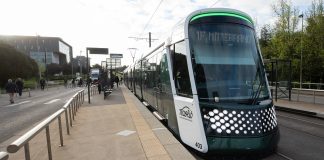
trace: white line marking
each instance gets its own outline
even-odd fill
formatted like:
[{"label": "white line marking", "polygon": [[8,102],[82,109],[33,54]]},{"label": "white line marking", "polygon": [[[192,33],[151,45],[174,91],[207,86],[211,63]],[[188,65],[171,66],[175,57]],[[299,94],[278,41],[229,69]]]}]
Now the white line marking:
[{"label": "white line marking", "polygon": [[50,101],[46,103],[43,104],[50,104],[60,100],[61,99],[55,99]]},{"label": "white line marking", "polygon": [[32,102],[30,101],[24,101],[19,103],[13,104],[6,106],[4,107],[10,107],[23,104],[25,103]]},{"label": "white line marking", "polygon": [[124,136],[128,136],[134,133],[135,133],[135,131],[127,130],[123,130],[125,131],[121,131],[116,134],[117,135]]}]

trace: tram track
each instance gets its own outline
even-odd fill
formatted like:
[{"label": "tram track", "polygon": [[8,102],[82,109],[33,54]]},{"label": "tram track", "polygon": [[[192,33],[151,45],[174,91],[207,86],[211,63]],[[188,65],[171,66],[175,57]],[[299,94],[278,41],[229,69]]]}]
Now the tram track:
[{"label": "tram track", "polygon": [[300,121],[311,124],[323,127],[324,129],[324,124],[320,124],[320,123],[313,122],[303,119],[295,118],[297,117],[288,116],[280,114],[277,113],[277,117],[278,116],[291,119]]},{"label": "tram track", "polygon": [[278,152],[274,153],[277,155],[278,155],[278,156],[283,158],[287,160],[295,160],[287,156],[282,153]]}]

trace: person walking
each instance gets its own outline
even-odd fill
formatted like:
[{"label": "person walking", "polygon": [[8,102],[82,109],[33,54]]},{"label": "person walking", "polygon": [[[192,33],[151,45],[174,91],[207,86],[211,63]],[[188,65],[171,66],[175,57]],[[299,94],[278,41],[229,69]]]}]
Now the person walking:
[{"label": "person walking", "polygon": [[101,80],[98,80],[98,87],[97,85],[98,89],[98,93],[101,94],[102,87],[102,83]]},{"label": "person walking", "polygon": [[72,88],[76,87],[75,86],[75,78],[72,78],[71,84],[72,82]]},{"label": "person walking", "polygon": [[22,92],[24,84],[24,83],[21,78],[18,78],[15,83],[16,83],[17,89],[19,96],[22,96]]},{"label": "person walking", "polygon": [[40,80],[41,90],[44,90],[45,84],[45,80],[43,78]]},{"label": "person walking", "polygon": [[7,93],[9,94],[10,102],[12,104],[14,103],[14,99],[13,99],[15,91],[16,93],[17,88],[16,84],[12,82],[12,79],[8,79],[8,81],[5,87]]},{"label": "person walking", "polygon": [[65,76],[64,81],[64,85],[66,89],[67,87],[67,78]]},{"label": "person walking", "polygon": [[115,81],[117,85],[118,88],[119,82],[119,77],[117,76],[115,77]]}]

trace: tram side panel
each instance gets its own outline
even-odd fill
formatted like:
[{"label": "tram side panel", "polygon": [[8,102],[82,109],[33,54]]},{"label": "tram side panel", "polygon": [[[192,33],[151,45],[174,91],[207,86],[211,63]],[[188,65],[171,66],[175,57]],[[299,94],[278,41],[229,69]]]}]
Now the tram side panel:
[{"label": "tram side panel", "polygon": [[144,82],[143,80],[144,85],[143,87],[144,97],[143,97],[145,101],[153,107],[156,108],[156,98],[154,93],[155,85],[156,81],[155,83],[156,61],[155,56],[150,56],[142,63],[145,63],[144,74]]},{"label": "tram side panel", "polygon": [[141,61],[139,61],[135,64],[134,77],[134,86],[135,90],[134,92],[139,99],[141,100],[143,99],[142,95],[141,84],[142,78],[141,73],[142,75],[141,70]]}]

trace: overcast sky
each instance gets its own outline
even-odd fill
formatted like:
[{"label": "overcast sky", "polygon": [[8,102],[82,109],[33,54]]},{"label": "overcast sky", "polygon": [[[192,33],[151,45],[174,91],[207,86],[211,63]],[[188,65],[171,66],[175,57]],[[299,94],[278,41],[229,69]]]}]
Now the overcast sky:
[{"label": "overcast sky", "polygon": [[[0,35],[19,35],[34,36],[36,35],[54,37],[60,37],[73,47],[73,56],[85,55],[85,47],[98,47],[109,48],[109,53],[120,53],[125,54],[121,64],[127,65],[132,62],[132,59],[129,48],[137,48],[135,59],[148,52],[148,42],[144,41],[136,41],[128,37],[132,36],[137,37],[148,37],[148,32],[152,32],[152,38],[159,39],[160,42],[165,40],[163,38],[177,22],[190,13],[199,9],[211,7],[223,7],[237,9],[247,13],[255,20],[258,28],[262,27],[265,24],[273,24],[275,20],[271,5],[277,2],[277,0],[161,0],[131,0],[33,0],[0,0]],[[293,5],[304,11],[310,6],[312,0],[293,0]],[[100,63],[109,56],[97,56],[91,55],[92,63]],[[153,13],[159,4],[160,5],[149,23],[149,21]],[[154,41],[153,46],[158,45],[159,41]]]}]

